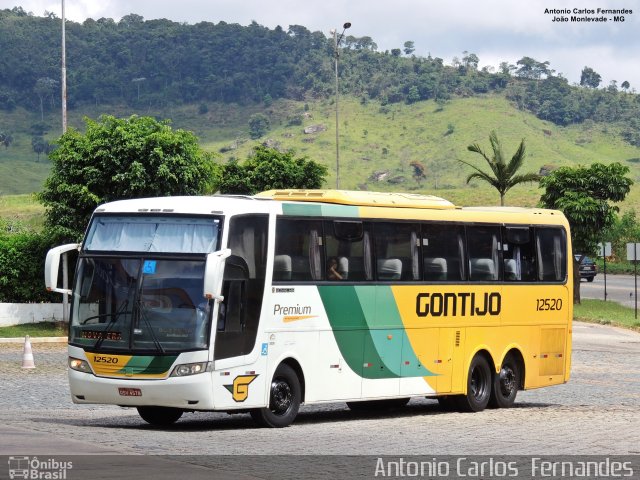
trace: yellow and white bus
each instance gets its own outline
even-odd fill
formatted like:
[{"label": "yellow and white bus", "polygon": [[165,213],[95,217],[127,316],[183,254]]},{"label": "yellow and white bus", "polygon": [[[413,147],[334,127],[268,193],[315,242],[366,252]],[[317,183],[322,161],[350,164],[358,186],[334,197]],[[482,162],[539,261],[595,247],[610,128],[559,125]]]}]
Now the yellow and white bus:
[{"label": "yellow and white bus", "polygon": [[262,426],[283,427],[293,423],[301,404],[344,401],[352,409],[399,406],[416,396],[437,398],[443,408],[470,411],[512,406],[518,391],[568,382],[570,369],[572,305],[572,256],[568,223],[559,211],[517,208],[459,208],[440,198],[423,195],[325,190],[277,190],[253,196],[167,197],[112,202],[96,208],[82,244],[52,248],[46,261],[46,284],[50,290],[65,292],[57,284],[60,254],[78,248],[79,254],[72,294],[69,342],[69,380],[73,402],[135,406],[143,419],[154,425],[175,423],[185,411],[249,412]]}]

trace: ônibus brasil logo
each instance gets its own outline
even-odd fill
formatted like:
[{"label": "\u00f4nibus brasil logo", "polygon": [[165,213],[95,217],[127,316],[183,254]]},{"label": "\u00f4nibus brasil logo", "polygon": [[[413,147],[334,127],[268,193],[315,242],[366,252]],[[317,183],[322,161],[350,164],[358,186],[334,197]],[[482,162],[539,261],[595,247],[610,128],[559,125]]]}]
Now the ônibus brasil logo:
[{"label": "\u00f4nibus brasil logo", "polygon": [[38,457],[18,456],[10,456],[8,460],[9,472],[9,477],[11,480],[16,479],[53,480],[65,480],[67,477],[67,471],[73,468],[72,461],[59,461],[50,457],[41,461]]}]

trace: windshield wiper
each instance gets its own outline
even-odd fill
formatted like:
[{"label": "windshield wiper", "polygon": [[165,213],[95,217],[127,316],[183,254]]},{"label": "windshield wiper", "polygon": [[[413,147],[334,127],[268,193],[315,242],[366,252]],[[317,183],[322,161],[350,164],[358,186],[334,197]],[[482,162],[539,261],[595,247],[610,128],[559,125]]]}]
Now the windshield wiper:
[{"label": "windshield wiper", "polygon": [[145,306],[144,308],[143,303],[140,299],[138,302],[138,310],[139,316],[144,322],[149,330],[151,337],[156,348],[159,351],[163,354],[165,354],[165,350],[161,343],[159,342],[152,326],[147,316]]},{"label": "windshield wiper", "polygon": [[[129,300],[128,298],[123,301],[120,307],[115,313],[109,314],[104,314],[96,316],[97,317],[107,315],[111,315],[111,318],[105,328],[102,332],[100,338],[96,342],[93,347],[95,349],[99,348],[107,336],[110,331],[110,328],[116,323],[118,319],[121,314],[130,314],[133,312],[127,312],[126,310],[128,306]],[[93,316],[88,318],[94,318]]]}]

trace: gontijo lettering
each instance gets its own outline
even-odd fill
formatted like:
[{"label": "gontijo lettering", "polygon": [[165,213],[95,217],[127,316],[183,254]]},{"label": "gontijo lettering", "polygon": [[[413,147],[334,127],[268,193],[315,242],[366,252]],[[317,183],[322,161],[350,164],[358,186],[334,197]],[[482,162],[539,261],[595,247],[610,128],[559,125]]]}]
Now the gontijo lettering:
[{"label": "gontijo lettering", "polygon": [[446,293],[428,293],[424,292],[417,295],[416,300],[416,315],[419,317],[434,316],[481,316],[488,315],[492,316],[499,315],[501,310],[501,295],[497,292],[488,292],[478,295],[472,292]]}]

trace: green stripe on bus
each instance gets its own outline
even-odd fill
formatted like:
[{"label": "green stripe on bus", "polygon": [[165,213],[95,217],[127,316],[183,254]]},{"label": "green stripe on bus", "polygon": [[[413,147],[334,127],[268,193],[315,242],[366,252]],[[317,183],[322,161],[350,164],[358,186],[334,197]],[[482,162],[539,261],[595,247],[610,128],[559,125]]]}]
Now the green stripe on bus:
[{"label": "green stripe on bus", "polygon": [[[389,286],[319,286],[318,289],[330,322],[338,346],[349,367],[363,377],[368,379],[383,378],[430,376],[434,374],[423,367],[411,347]],[[408,360],[411,369],[402,368]],[[403,371],[412,373],[403,375]]]},{"label": "green stripe on bus", "polygon": [[293,216],[304,216],[327,217],[340,217],[359,218],[359,207],[355,206],[336,205],[328,204],[310,204],[298,203],[300,204],[283,203],[282,206],[284,215]]},{"label": "green stripe on bus", "polygon": [[121,370],[117,373],[145,374],[158,374],[165,373],[171,366],[174,362],[177,356],[133,356]]},{"label": "green stripe on bus", "polygon": [[379,355],[369,330],[368,324],[354,286],[318,286],[319,292],[329,319],[335,338],[341,353],[352,370],[361,376],[368,379],[395,378],[399,376],[387,367]]},{"label": "green stripe on bus", "polygon": [[[375,286],[376,297],[375,302],[375,320],[369,322],[370,328],[380,329],[374,331],[383,333],[383,335],[373,335],[380,356],[389,356],[400,371],[397,373],[401,376],[432,376],[437,375],[424,367],[419,360],[412,347],[406,331],[392,291],[390,286],[386,285]],[[410,368],[411,374],[402,374],[402,369],[406,372]],[[388,353],[389,349],[394,350]],[[402,367],[408,365],[409,368]],[[394,351],[399,349],[398,353]]]}]

